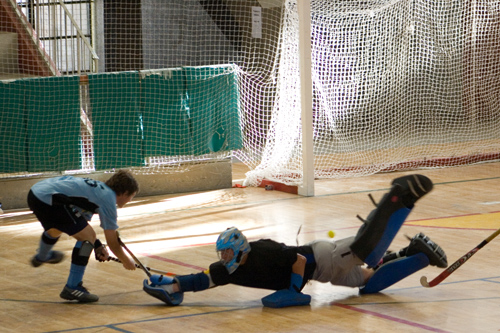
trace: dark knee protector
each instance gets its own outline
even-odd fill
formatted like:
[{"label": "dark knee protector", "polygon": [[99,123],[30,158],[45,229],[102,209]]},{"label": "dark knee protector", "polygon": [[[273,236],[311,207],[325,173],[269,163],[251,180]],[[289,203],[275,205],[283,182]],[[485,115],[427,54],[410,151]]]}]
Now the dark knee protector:
[{"label": "dark knee protector", "polygon": [[43,232],[41,238],[42,242],[46,244],[52,245],[56,244],[59,239],[59,237],[55,238],[49,237],[50,236],[46,233],[48,232]]},{"label": "dark knee protector", "polygon": [[210,284],[208,275],[202,272],[200,273],[180,276],[176,276],[175,279],[179,284],[180,288],[182,292],[189,291],[199,291],[208,289]]},{"label": "dark knee protector", "polygon": [[375,209],[369,215],[366,220],[364,225],[360,228],[353,242],[350,247],[354,254],[364,262],[372,267],[376,266],[382,258],[397,233],[411,211],[411,209],[405,206],[402,201],[403,191],[402,187],[396,184],[391,189],[382,199]]},{"label": "dark knee protector", "polygon": [[360,294],[367,294],[376,293],[394,284],[408,276],[428,266],[429,264],[429,259],[424,253],[419,253],[409,257],[405,257],[391,261],[383,265],[377,270],[364,287],[360,288]]},{"label": "dark knee protector", "polygon": [[91,254],[94,247],[93,246],[91,242],[87,241],[82,242],[78,240],[73,249],[72,254],[72,264],[73,264],[81,266],[85,266],[88,264],[89,258]]}]

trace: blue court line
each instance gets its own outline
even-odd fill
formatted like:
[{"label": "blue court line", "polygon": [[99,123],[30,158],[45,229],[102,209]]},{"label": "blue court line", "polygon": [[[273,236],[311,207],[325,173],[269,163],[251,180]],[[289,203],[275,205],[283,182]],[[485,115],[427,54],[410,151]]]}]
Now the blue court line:
[{"label": "blue court line", "polygon": [[110,324],[92,326],[82,327],[64,330],[52,331],[48,331],[44,333],[72,332],[83,330],[93,329],[100,328],[106,328],[113,329],[120,332],[130,333],[134,332],[132,331],[124,330],[116,327],[122,325],[126,325],[158,321],[165,320],[180,319],[184,318],[195,317],[205,315],[215,314],[228,312],[232,312],[251,309],[252,308],[263,307],[260,305],[258,306],[254,306],[223,310],[206,312],[194,314],[189,314],[177,316],[169,317],[156,318],[140,320]]}]

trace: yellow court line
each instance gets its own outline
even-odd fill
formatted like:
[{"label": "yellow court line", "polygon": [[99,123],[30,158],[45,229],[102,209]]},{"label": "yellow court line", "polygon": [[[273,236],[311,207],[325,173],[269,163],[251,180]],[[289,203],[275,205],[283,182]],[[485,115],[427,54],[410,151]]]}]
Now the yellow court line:
[{"label": "yellow court line", "polygon": [[496,213],[491,213],[468,215],[434,219],[411,221],[406,222],[405,225],[425,226],[440,227],[453,228],[476,229],[489,229],[494,230],[500,228],[500,212],[494,212]]}]

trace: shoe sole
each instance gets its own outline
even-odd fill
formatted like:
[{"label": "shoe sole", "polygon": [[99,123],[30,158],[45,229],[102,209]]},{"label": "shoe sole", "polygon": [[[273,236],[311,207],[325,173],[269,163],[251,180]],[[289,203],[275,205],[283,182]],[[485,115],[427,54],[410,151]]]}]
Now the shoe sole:
[{"label": "shoe sole", "polygon": [[432,191],[433,187],[433,183],[428,177],[417,174],[406,176],[397,178],[390,184],[399,184],[403,188],[408,190],[413,197],[414,197],[415,201],[419,199],[428,193]]}]

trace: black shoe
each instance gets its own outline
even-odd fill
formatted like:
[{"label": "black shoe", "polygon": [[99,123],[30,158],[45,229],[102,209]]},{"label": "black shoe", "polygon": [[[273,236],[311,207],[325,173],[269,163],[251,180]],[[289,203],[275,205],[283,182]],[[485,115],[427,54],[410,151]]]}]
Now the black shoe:
[{"label": "black shoe", "polygon": [[98,296],[90,293],[85,287],[84,288],[81,281],[75,289],[71,288],[66,285],[60,294],[60,297],[67,300],[76,300],[83,303],[84,302],[95,302],[99,300]]},{"label": "black shoe", "polygon": [[51,251],[51,255],[49,259],[45,261],[40,261],[42,260],[37,259],[36,255],[32,257],[31,261],[30,261],[32,266],[34,267],[38,267],[45,263],[52,264],[56,264],[60,262],[64,259],[64,253],[59,251]]},{"label": "black shoe", "polygon": [[402,201],[408,208],[412,208],[416,201],[428,193],[433,189],[433,184],[431,180],[427,177],[422,175],[415,174],[397,178],[393,180],[392,185],[398,184],[402,187],[403,191]]},{"label": "black shoe", "polygon": [[406,256],[410,256],[419,253],[424,253],[429,259],[430,265],[436,266],[441,268],[445,268],[448,266],[447,261],[447,257],[443,249],[438,245],[434,242],[427,236],[422,233],[419,233],[412,238],[410,244],[407,249]]}]

